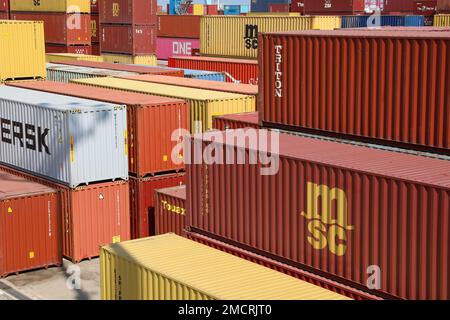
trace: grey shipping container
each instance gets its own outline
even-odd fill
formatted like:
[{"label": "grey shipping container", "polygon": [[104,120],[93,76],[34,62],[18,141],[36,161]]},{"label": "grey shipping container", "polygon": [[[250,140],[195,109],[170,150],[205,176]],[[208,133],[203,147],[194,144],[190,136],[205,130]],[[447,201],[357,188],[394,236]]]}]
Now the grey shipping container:
[{"label": "grey shipping container", "polygon": [[2,86],[0,90],[0,163],[32,173],[66,185],[73,188],[77,186],[96,182],[120,179],[128,180],[127,135],[126,106],[118,105],[18,88]]},{"label": "grey shipping container", "polygon": [[71,79],[79,79],[96,77],[119,76],[136,75],[139,73],[121,71],[83,67],[50,63],[46,63],[47,75],[47,79],[53,81],[68,83]]}]

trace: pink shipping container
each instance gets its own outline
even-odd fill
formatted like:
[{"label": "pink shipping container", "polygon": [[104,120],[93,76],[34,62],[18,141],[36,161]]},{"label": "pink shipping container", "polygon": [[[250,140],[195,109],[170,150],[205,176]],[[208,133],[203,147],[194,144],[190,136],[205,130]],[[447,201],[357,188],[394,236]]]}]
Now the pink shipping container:
[{"label": "pink shipping container", "polygon": [[[209,146],[207,154],[221,155],[223,159],[245,160],[245,164],[231,165],[198,163],[187,165],[187,224],[191,231],[209,236],[301,269],[307,269],[334,280],[385,298],[424,299],[450,299],[449,229],[450,223],[450,161],[441,160],[283,134],[267,133],[267,140],[262,137],[253,143],[272,141],[267,148],[244,147],[242,140],[237,146],[227,143],[224,137],[237,132],[210,132],[191,141],[191,148],[200,152]],[[269,165],[263,165],[259,159],[266,160],[267,151],[271,156]],[[192,151],[186,162],[194,163]],[[369,290],[367,284],[371,284],[380,289]],[[249,129],[241,130],[241,135],[250,134]],[[275,169],[270,173],[261,170],[269,167]],[[214,147],[210,142],[214,135]],[[256,136],[263,133],[257,129]],[[217,141],[222,138],[224,144]]]},{"label": "pink shipping container", "polygon": [[205,57],[199,57],[176,56],[168,58],[168,67],[179,68],[212,71],[225,72],[226,76],[227,82],[236,82],[255,85],[258,85],[258,62],[254,60]]},{"label": "pink shipping container", "polygon": [[99,0],[100,16],[100,22],[107,24],[121,24],[144,25],[155,25],[156,23],[157,0],[113,0],[115,1],[107,0]]},{"label": "pink shipping container", "polygon": [[156,53],[156,26],[118,25],[105,25],[101,24],[100,40],[101,52],[108,53],[112,53],[136,55],[146,55]]},{"label": "pink shipping container", "polygon": [[158,59],[166,60],[170,57],[176,55],[183,55],[192,56],[195,49],[199,50],[200,46],[200,39],[178,38],[166,38],[158,37],[157,40],[157,51],[156,51]]},{"label": "pink shipping container", "polygon": [[235,129],[252,128],[256,129],[260,128],[259,123],[259,112],[250,112],[248,113],[232,114],[228,115],[218,116],[213,117],[213,128],[221,131],[231,129]]},{"label": "pink shipping container", "polygon": [[155,195],[155,233],[157,234],[174,233],[181,236],[186,236],[185,232],[186,224],[186,186],[184,185],[174,187],[156,190]]},{"label": "pink shipping container", "polygon": [[450,155],[450,96],[446,86],[450,81],[450,32],[438,32],[396,31],[344,30],[330,32],[322,31],[307,31],[260,35],[260,92],[261,107],[260,122],[266,126],[313,133],[325,134],[340,138],[346,138]]},{"label": "pink shipping container", "polygon": [[45,47],[46,53],[65,53],[84,54],[88,55],[92,54],[92,49],[91,45],[79,46],[69,46],[61,45],[49,44],[45,44]]},{"label": "pink shipping container", "polygon": [[[341,14],[350,15],[360,13],[364,13],[365,9],[365,0],[303,0],[304,8],[304,14],[308,15],[312,14],[325,15],[337,15]],[[399,1],[395,0],[393,1]]]}]

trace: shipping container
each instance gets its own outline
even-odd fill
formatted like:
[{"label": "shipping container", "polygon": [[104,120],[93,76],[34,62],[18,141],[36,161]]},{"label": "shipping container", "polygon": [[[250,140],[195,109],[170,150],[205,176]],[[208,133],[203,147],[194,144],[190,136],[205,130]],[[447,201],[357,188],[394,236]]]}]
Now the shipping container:
[{"label": "shipping container", "polygon": [[265,13],[269,11],[269,5],[277,3],[278,4],[287,4],[291,1],[289,0],[251,0],[250,6],[251,4],[251,6],[250,10],[247,10],[247,12],[252,11],[250,12],[261,13]]},{"label": "shipping container", "polygon": [[166,188],[178,186],[185,184],[185,173],[172,173],[174,174],[169,174],[150,177],[138,179],[130,176],[131,230],[131,237],[134,239],[156,235],[155,203],[155,190],[163,188]]},{"label": "shipping container", "polygon": [[450,0],[437,0],[437,5],[436,9],[438,13],[450,13]]},{"label": "shipping container", "polygon": [[293,12],[304,13],[304,0],[292,0],[291,2],[290,11]]},{"label": "shipping container", "polygon": [[0,20],[8,20],[9,18],[9,13],[7,12],[0,12]]},{"label": "shipping container", "polygon": [[257,97],[258,93],[258,86],[243,84],[226,83],[222,82],[184,78],[153,75],[139,75],[135,76],[117,76],[120,78],[139,81],[172,85],[183,87],[188,87],[192,88],[210,90],[248,95]]},{"label": "shipping container", "polygon": [[48,63],[52,63],[58,61],[60,62],[65,61],[90,61],[103,62],[103,61],[102,57],[97,56],[80,54],[60,53],[53,53],[51,54],[47,53],[46,56],[46,60]]},{"label": "shipping container", "polygon": [[143,55],[138,55],[132,56],[134,55],[116,54],[111,54],[101,53],[102,57],[103,57],[105,62],[113,63],[128,64],[141,64],[151,66],[156,66],[157,64],[157,58],[155,54]]},{"label": "shipping container", "polygon": [[99,33],[100,29],[99,16],[98,14],[92,14],[91,17],[91,42],[94,43],[99,43],[100,41]]},{"label": "shipping container", "polygon": [[126,113],[126,107],[122,105],[115,105],[92,100],[82,99],[5,86],[1,86],[0,91],[0,110],[2,139],[0,145],[0,162],[52,180],[73,187],[94,182],[122,179],[128,180],[128,157]]},{"label": "shipping container", "polygon": [[[193,233],[200,229],[205,235],[210,234],[246,247],[252,251],[300,268],[305,266],[337,281],[385,298],[424,299],[448,299],[450,295],[448,276],[450,196],[450,161],[375,149],[252,129],[215,132],[195,136],[191,142],[191,152],[186,160],[187,172],[187,224]],[[367,290],[373,268],[380,271],[379,290]],[[220,154],[211,165],[211,159],[194,162],[192,157],[208,148],[207,154]],[[245,164],[231,165],[216,164],[221,158]],[[247,144],[245,136],[256,136]],[[233,136],[238,136],[237,143]]]},{"label": "shipping container", "polygon": [[136,73],[103,69],[82,67],[66,65],[59,64],[47,63],[47,80],[60,82],[67,83],[74,79],[79,79],[100,77],[117,76],[126,76],[139,75]]},{"label": "shipping container", "polygon": [[200,22],[202,18],[201,16],[187,15],[157,15],[157,37],[183,38],[187,38],[200,39]]},{"label": "shipping container", "polygon": [[98,14],[99,12],[99,0],[90,0],[91,15],[92,14]]},{"label": "shipping container", "polygon": [[[91,47],[92,47],[91,53],[96,56],[100,56],[101,53],[100,48],[100,44],[98,43],[92,43]],[[103,59],[102,60],[103,62]]]},{"label": "shipping container", "polygon": [[143,177],[149,175],[181,170],[185,168],[183,163],[177,164],[172,161],[171,154],[178,141],[171,141],[172,133],[177,130],[189,130],[188,109],[187,103],[183,100],[174,99],[129,92],[123,92],[115,90],[48,81],[9,82],[9,85],[26,89],[37,90],[52,93],[74,96],[80,98],[97,100],[127,106],[128,120],[128,150],[129,170],[134,176]]},{"label": "shipping container", "polygon": [[239,15],[241,13],[240,9],[240,5],[224,5],[224,10],[223,8],[224,14],[225,15]]},{"label": "shipping container", "polygon": [[447,111],[450,102],[448,92],[445,87],[450,81],[450,37],[448,32],[438,32],[354,30],[329,32],[313,31],[261,35],[260,78],[261,115],[259,120],[265,126],[330,135],[340,138],[346,137],[356,140],[449,154],[450,142],[450,115]]},{"label": "shipping container", "polygon": [[44,36],[44,28],[42,22],[1,20],[0,23],[0,33],[2,36],[0,43],[0,83],[6,80],[10,80],[32,78],[46,78],[45,61]]},{"label": "shipping container", "polygon": [[159,60],[167,60],[171,56],[178,55],[182,55],[193,56],[193,50],[200,50],[200,43],[199,39],[179,38],[171,38],[157,37],[157,49],[156,54]]},{"label": "shipping container", "polygon": [[298,12],[250,12],[246,14],[245,15],[245,16],[252,17],[298,17],[302,15]]},{"label": "shipping container", "polygon": [[85,61],[55,61],[55,63],[76,66],[92,68],[106,69],[118,71],[132,72],[142,74],[148,74],[163,75],[181,77],[185,76],[183,70],[177,69],[167,69],[155,67],[156,68],[151,68],[143,66],[140,66],[121,64],[107,62]]},{"label": "shipping container", "polygon": [[431,1],[404,0],[384,0],[383,9],[383,13],[392,13],[390,12],[399,13],[404,13],[425,14],[434,14],[436,7],[437,0]]},{"label": "shipping container", "polygon": [[134,25],[111,25],[101,24],[101,37],[100,42],[101,52],[136,55],[146,55],[156,53],[156,27],[152,26]]},{"label": "shipping container", "polygon": [[192,14],[194,15],[198,15],[200,16],[205,14],[205,8],[203,4],[192,4]]},{"label": "shipping container", "polygon": [[18,272],[62,264],[62,259],[60,243],[61,234],[60,199],[57,190],[48,187],[15,175],[0,170],[0,274],[0,278]]},{"label": "shipping container", "polygon": [[90,14],[77,14],[55,13],[40,13],[32,12],[28,13],[22,12],[12,12],[9,19],[14,20],[43,21],[44,23],[45,43],[69,45],[91,45]]},{"label": "shipping container", "polygon": [[67,187],[36,176],[31,175],[6,167],[1,167],[1,170],[9,172],[58,190],[61,196],[62,224],[62,253],[64,257],[75,263],[77,263],[85,259],[91,259],[99,256],[99,247],[106,244],[129,240],[130,238],[130,225],[129,186],[128,182],[122,181],[103,183],[98,183],[73,189]]},{"label": "shipping container", "polygon": [[101,23],[110,24],[121,24],[144,25],[155,25],[156,23],[157,0],[117,0],[113,1],[109,0],[99,0],[100,16]]},{"label": "shipping container", "polygon": [[450,14],[438,14],[434,16],[434,26],[443,27],[447,26],[450,27]]},{"label": "shipping container", "polygon": [[392,26],[424,26],[424,16],[379,16],[379,19],[374,19],[370,16],[342,16],[342,28],[358,28],[369,27]]},{"label": "shipping container", "polygon": [[269,4],[269,12],[290,12],[290,4],[288,3],[273,3]]},{"label": "shipping container", "polygon": [[156,234],[159,235],[169,233],[174,233],[181,236],[185,236],[186,218],[186,185],[156,190],[155,195],[155,218]]},{"label": "shipping container", "polygon": [[[101,249],[100,267],[101,273],[101,299],[106,300],[246,300],[349,300],[347,297],[303,281],[294,278],[185,238],[172,234],[167,234],[144,239],[139,239],[106,246]],[[149,290],[140,290],[141,285]],[[118,284],[117,278],[122,279]]]},{"label": "shipping container", "polygon": [[90,13],[90,4],[89,0],[38,0],[40,1],[32,0],[10,0],[10,11],[13,12],[17,11],[30,12],[54,12],[77,13]]},{"label": "shipping container", "polygon": [[231,82],[258,85],[258,62],[254,60],[238,59],[203,57],[197,57],[176,56],[168,58],[168,67],[179,68],[185,68],[199,70],[213,71],[224,72],[226,76],[226,81]]},{"label": "shipping container", "polygon": [[216,4],[212,4],[214,5],[205,5],[206,9],[207,15],[217,15],[218,13],[218,5]]},{"label": "shipping container", "polygon": [[89,78],[87,79],[74,79],[72,82],[79,84],[109,88],[119,90],[137,92],[173,98],[183,99],[189,103],[190,132],[194,133],[207,131],[212,128],[212,117],[216,115],[255,111],[255,106],[256,102],[254,96],[243,95],[216,91],[191,88],[137,81],[115,78]]},{"label": "shipping container", "polygon": [[364,14],[365,10],[365,0],[303,0],[303,13],[307,15],[349,15]]},{"label": "shipping container", "polygon": [[232,114],[228,115],[218,116],[213,117],[213,129],[221,130],[222,131],[230,129],[234,129],[253,128],[257,129],[260,128],[259,121],[258,112],[251,112],[249,113]]},{"label": "shipping container", "polygon": [[9,12],[9,0],[0,0],[0,12]]},{"label": "shipping container", "polygon": [[66,53],[80,55],[91,55],[92,53],[92,49],[91,45],[71,46],[60,45],[52,44],[45,44],[45,49],[46,53]]},{"label": "shipping container", "polygon": [[251,252],[240,248],[197,233],[189,232],[185,231],[187,238],[238,257],[277,271],[298,279],[340,294],[355,300],[379,300],[381,298],[339,283],[308,271],[296,268],[280,262]]},{"label": "shipping container", "polygon": [[[180,69],[161,66],[156,67],[159,68],[173,70],[182,70],[184,73],[184,77],[186,78],[202,80],[213,81],[225,82],[225,74],[221,72],[213,71],[196,70],[188,69]],[[155,67],[150,66],[146,66],[146,67],[155,68]]]}]

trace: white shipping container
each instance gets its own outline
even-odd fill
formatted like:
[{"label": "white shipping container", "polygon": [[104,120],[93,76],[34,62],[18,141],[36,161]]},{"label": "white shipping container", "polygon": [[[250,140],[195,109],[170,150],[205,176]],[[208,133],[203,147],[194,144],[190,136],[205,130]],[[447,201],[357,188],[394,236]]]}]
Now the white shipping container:
[{"label": "white shipping container", "polygon": [[102,102],[5,86],[0,86],[0,162],[7,165],[62,183],[72,188],[94,182],[128,179],[128,167],[126,107]]},{"label": "white shipping container", "polygon": [[48,80],[66,83],[73,79],[79,79],[96,77],[119,76],[127,76],[138,75],[138,73],[122,71],[95,68],[66,65],[50,63],[46,63],[47,75],[47,80]]}]

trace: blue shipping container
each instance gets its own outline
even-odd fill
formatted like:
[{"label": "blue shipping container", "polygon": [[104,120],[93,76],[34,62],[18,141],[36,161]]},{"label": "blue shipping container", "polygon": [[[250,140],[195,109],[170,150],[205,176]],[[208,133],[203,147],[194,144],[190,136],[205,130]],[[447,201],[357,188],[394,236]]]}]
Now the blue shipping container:
[{"label": "blue shipping container", "polygon": [[250,6],[248,5],[241,5],[240,8],[240,13],[248,13],[250,10]]},{"label": "blue shipping container", "polygon": [[424,26],[425,22],[425,17],[420,15],[414,15],[410,16],[406,16],[404,17],[405,21],[405,23],[404,25],[408,27],[417,27]]},{"label": "blue shipping container", "polygon": [[373,16],[342,16],[342,28],[364,28],[369,27],[392,26],[423,26],[424,22],[424,16],[381,16],[377,17]]},{"label": "blue shipping container", "polygon": [[239,5],[225,5],[224,8],[224,15],[239,15],[241,11],[240,12],[241,6]]},{"label": "blue shipping container", "polygon": [[268,12],[269,10],[269,5],[272,4],[288,4],[292,2],[289,0],[251,0],[251,12]]}]

